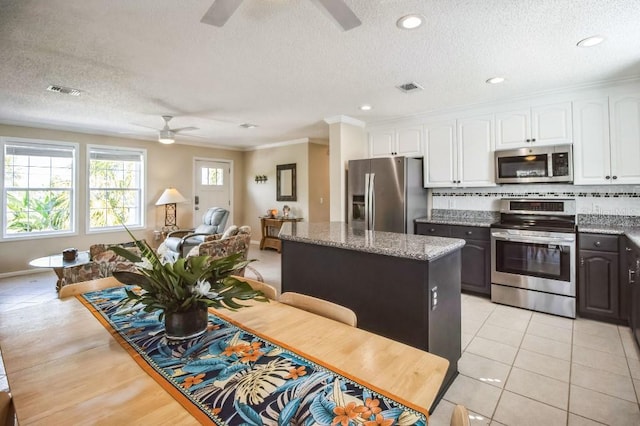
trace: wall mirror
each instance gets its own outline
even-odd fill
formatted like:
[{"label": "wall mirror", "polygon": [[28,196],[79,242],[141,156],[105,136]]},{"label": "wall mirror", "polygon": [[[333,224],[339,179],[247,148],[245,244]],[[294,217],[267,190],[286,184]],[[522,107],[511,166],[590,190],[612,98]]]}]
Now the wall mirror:
[{"label": "wall mirror", "polygon": [[291,164],[277,165],[277,201],[297,201],[296,190],[296,163]]}]

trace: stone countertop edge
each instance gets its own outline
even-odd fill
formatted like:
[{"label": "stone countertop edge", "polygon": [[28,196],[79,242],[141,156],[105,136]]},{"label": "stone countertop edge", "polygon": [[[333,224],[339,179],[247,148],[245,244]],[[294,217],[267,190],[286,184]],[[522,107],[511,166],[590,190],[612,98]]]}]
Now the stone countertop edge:
[{"label": "stone countertop edge", "polygon": [[600,234],[623,235],[627,236],[639,249],[640,247],[640,227],[611,226],[599,224],[595,224],[591,225],[578,225],[578,233],[595,233]]},{"label": "stone countertop edge", "polygon": [[427,236],[376,231],[354,231],[348,224],[340,222],[332,222],[312,223],[302,222],[297,224],[285,223],[281,229],[279,236],[282,240],[286,240],[364,252],[408,259],[432,261],[463,247],[466,242],[462,239]]},{"label": "stone countertop edge", "polygon": [[416,223],[426,223],[435,224],[454,225],[469,226],[482,227],[489,227],[497,221],[493,220],[486,220],[470,219],[466,220],[454,219],[428,218],[427,217],[414,219]]}]

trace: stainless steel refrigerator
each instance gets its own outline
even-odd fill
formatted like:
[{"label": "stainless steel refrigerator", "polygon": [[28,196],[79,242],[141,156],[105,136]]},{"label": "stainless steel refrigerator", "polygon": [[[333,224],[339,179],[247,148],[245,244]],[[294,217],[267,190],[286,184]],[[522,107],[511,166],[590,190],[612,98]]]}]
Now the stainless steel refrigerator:
[{"label": "stainless steel refrigerator", "polygon": [[348,223],[355,229],[361,229],[414,234],[414,219],[427,216],[428,211],[427,200],[427,191],[423,186],[422,158],[391,157],[357,160],[351,160],[348,164]]}]

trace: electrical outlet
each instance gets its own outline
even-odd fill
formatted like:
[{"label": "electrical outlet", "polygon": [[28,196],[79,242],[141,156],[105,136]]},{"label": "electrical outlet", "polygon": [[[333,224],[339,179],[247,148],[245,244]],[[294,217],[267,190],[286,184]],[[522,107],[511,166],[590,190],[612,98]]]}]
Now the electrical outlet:
[{"label": "electrical outlet", "polygon": [[432,311],[436,309],[438,304],[438,295],[437,290],[438,290],[437,286],[436,286],[431,289],[431,309]]}]

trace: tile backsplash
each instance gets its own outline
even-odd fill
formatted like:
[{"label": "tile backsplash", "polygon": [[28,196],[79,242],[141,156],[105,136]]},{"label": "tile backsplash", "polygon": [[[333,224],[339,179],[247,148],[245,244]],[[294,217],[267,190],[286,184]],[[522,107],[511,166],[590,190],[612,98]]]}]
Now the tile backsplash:
[{"label": "tile backsplash", "polygon": [[432,189],[432,209],[495,211],[499,211],[499,200],[503,198],[567,198],[576,200],[577,214],[628,216],[640,216],[640,185],[579,186],[564,184],[519,184],[517,185],[503,185],[487,188],[452,188]]}]

